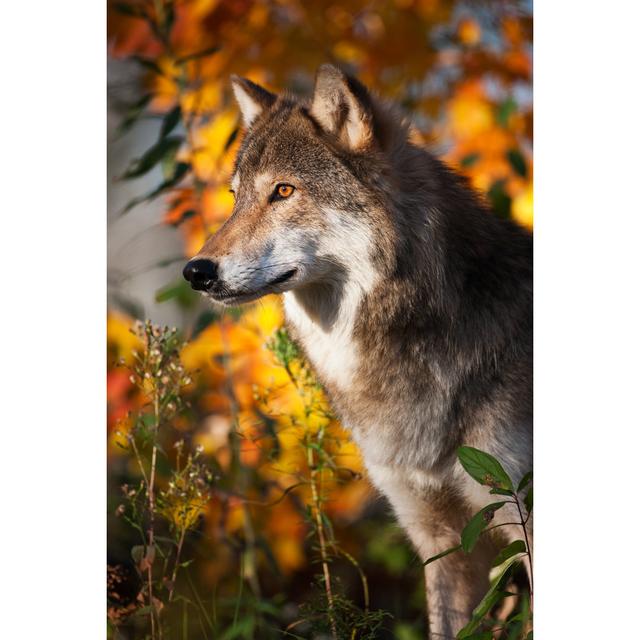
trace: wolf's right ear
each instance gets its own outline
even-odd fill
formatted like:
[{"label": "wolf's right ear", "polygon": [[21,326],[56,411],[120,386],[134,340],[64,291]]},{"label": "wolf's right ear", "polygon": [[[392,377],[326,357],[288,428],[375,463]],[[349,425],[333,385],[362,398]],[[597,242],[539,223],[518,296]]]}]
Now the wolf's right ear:
[{"label": "wolf's right ear", "polygon": [[313,99],[310,113],[326,131],[335,135],[352,150],[361,150],[369,146],[374,141],[374,130],[372,102],[367,89],[356,79],[347,75],[335,66],[327,64],[321,66],[317,72]]},{"label": "wolf's right ear", "polygon": [[276,102],[276,96],[262,87],[247,79],[232,74],[231,79],[234,94],[240,108],[245,126],[249,128],[258,116],[264,111],[270,108]]}]

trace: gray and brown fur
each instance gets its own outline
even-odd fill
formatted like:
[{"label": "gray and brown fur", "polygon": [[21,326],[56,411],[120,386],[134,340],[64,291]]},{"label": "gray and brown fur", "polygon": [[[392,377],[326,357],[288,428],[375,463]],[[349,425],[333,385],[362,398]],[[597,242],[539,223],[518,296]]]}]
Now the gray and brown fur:
[{"label": "gray and brown fur", "polygon": [[[213,269],[199,289],[221,304],[239,304],[272,292],[283,293],[288,326],[305,351],[329,393],[333,406],[360,446],[371,480],[389,500],[397,517],[423,560],[458,543],[461,530],[472,514],[493,500],[485,489],[466,476],[456,459],[456,448],[464,443],[494,454],[517,481],[532,465],[532,235],[514,224],[494,217],[462,179],[412,140],[406,122],[352,78],[331,66],[322,66],[318,73],[312,102],[272,94],[245,79],[232,79],[247,129],[237,157],[233,181],[236,198],[233,214],[220,231],[209,239],[195,258]],[[488,573],[496,548],[487,537],[470,556],[460,551],[426,567],[429,628],[433,638],[455,636],[488,586]],[[274,200],[273,191],[281,182],[295,187],[292,197]],[[515,515],[506,508],[496,513],[496,523],[513,521]],[[517,529],[500,528],[507,539],[519,537]]]}]

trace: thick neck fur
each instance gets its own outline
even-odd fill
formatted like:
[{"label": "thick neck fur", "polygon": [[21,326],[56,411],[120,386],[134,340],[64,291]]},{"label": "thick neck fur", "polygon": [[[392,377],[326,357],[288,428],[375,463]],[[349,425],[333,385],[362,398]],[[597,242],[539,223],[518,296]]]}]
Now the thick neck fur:
[{"label": "thick neck fur", "polygon": [[363,302],[361,328],[370,330],[422,332],[442,341],[438,346],[449,356],[479,365],[498,351],[508,348],[515,334],[529,328],[530,318],[521,316],[523,308],[530,311],[530,304],[522,305],[523,299],[531,298],[531,268],[532,240],[530,234],[511,222],[499,219],[489,212],[463,179],[422,149],[407,145],[403,153],[397,154],[400,166],[393,167],[400,183],[393,193],[398,194],[391,204],[389,218],[394,228],[395,244],[392,261],[387,264],[387,276]]},{"label": "thick neck fur", "polygon": [[[487,211],[464,181],[425,151],[407,142],[396,143],[390,161],[377,175],[368,165],[369,186],[380,215],[380,230],[374,235],[370,262],[362,261],[342,281],[285,295],[285,306],[294,330],[327,387],[345,422],[381,419],[391,424],[394,411],[421,400],[424,419],[447,429],[429,440],[434,461],[452,450],[478,422],[488,418],[480,414],[497,374],[526,378],[530,373],[531,344],[532,242],[530,234],[508,221],[500,220]],[[503,398],[504,416],[493,415],[490,420],[516,420],[530,409],[531,397]],[[414,443],[416,447],[426,452],[426,440]]]},{"label": "thick neck fur", "polygon": [[[348,277],[320,285],[307,287],[295,294],[298,302],[312,320],[327,330],[339,323],[350,324],[358,334],[372,336],[420,332],[442,342],[437,346],[450,356],[478,365],[508,346],[513,334],[527,329],[530,318],[513,316],[509,311],[521,308],[520,299],[531,296],[531,264],[532,242],[530,234],[510,222],[498,219],[485,208],[463,179],[425,151],[407,143],[400,149],[396,149],[393,173],[387,180],[390,187],[383,216],[387,228],[382,227],[375,236],[371,263],[361,260],[349,266]],[[373,283],[369,267],[376,270],[375,287]]]}]

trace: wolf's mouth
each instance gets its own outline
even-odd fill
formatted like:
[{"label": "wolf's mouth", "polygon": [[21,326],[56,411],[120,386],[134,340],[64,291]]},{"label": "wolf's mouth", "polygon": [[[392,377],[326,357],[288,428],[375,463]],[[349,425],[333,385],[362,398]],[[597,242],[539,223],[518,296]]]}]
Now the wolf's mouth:
[{"label": "wolf's mouth", "polygon": [[293,277],[298,270],[294,268],[284,273],[273,280],[269,282],[267,286],[271,286],[284,283],[285,282]]},{"label": "wolf's mouth", "polygon": [[210,291],[209,296],[214,300],[223,304],[246,303],[250,302],[270,293],[276,293],[273,288],[288,281],[297,273],[297,269],[295,268],[285,272],[267,283],[258,290],[250,291],[231,291],[227,290],[217,291]]}]

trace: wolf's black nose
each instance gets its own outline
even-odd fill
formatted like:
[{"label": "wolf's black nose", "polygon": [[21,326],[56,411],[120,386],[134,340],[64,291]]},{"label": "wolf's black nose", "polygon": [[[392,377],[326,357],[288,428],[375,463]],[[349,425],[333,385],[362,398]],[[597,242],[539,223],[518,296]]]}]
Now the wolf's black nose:
[{"label": "wolf's black nose", "polygon": [[188,262],[183,271],[183,276],[191,285],[193,289],[203,291],[209,289],[215,282],[217,278],[217,266],[213,261],[206,259],[195,259]]}]

